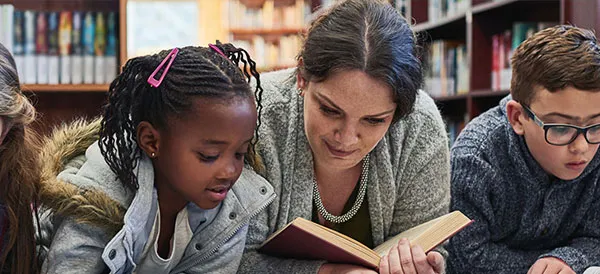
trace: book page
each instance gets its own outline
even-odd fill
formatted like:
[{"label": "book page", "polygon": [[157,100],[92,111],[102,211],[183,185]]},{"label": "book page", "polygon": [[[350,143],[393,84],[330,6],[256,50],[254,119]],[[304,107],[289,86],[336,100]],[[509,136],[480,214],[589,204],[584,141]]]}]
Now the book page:
[{"label": "book page", "polygon": [[412,245],[417,244],[421,246],[425,252],[427,252],[434,248],[472,222],[471,220],[459,211],[455,211],[442,216],[407,230],[395,236],[378,246],[373,250],[381,256],[387,254],[392,247],[396,246],[399,240],[403,238],[408,238]]}]

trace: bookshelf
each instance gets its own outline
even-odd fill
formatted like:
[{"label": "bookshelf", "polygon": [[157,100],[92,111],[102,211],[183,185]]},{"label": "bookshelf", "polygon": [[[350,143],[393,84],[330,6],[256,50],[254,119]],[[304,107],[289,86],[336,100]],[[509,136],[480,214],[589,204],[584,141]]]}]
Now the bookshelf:
[{"label": "bookshelf", "polygon": [[[44,134],[49,132],[56,125],[80,117],[93,117],[101,114],[101,108],[105,101],[110,79],[97,80],[102,83],[82,83],[73,83],[69,80],[63,80],[60,74],[61,81],[66,83],[50,84],[39,80],[39,70],[35,69],[37,81],[28,81],[21,75],[21,89],[31,99],[39,114],[38,120],[34,123],[34,127]],[[61,17],[63,12],[69,12],[70,20],[75,12],[86,13],[101,14],[106,23],[109,13],[113,13],[116,25],[114,30],[118,36],[120,0],[26,0],[0,0],[0,5],[11,5],[16,12],[32,11],[36,20],[35,25],[36,31],[35,35],[36,43],[38,42],[39,15],[44,14],[48,20],[44,25],[49,28],[52,15],[57,19],[59,36],[62,26]],[[114,63],[113,71],[118,71],[119,62],[115,60],[107,64]],[[117,47],[115,55],[113,59],[119,58],[119,51]],[[14,48],[15,44],[13,42],[12,55],[18,55]],[[62,54],[57,57],[62,65]],[[39,66],[40,62],[37,58],[34,65]],[[26,69],[18,67],[20,74]],[[75,56],[73,48],[69,56]],[[51,35],[48,28],[46,39]],[[36,59],[38,53],[37,44],[36,45]],[[15,25],[10,32],[14,32]],[[50,74],[51,66],[47,73]],[[100,65],[95,61],[94,65]],[[70,27],[73,22],[69,21]],[[51,43],[49,39],[46,43]]]},{"label": "bookshelf", "polygon": [[[494,105],[508,93],[508,89],[494,87],[491,78],[494,35],[512,27],[514,23],[523,21],[569,23],[582,27],[600,30],[600,0],[453,0],[452,12],[442,14],[433,12],[432,4],[450,0],[389,0],[412,19],[414,29],[425,53],[435,41],[450,40],[464,44],[467,71],[465,79],[468,83],[465,92],[458,94],[432,95],[448,121],[467,122]],[[258,41],[275,48],[280,48],[283,41],[296,45],[285,50],[288,59],[284,62],[274,61],[282,54],[270,54],[264,50],[251,53],[261,67],[261,71],[275,70],[294,66],[300,43],[299,34],[305,32],[312,13],[322,5],[332,4],[336,0],[264,0],[248,2],[262,2],[252,13],[264,13],[256,20],[263,22],[257,23],[232,11],[232,5],[248,10],[243,4],[247,0],[179,0],[197,3],[200,27],[199,32],[200,43],[205,44],[219,39],[245,48]],[[82,116],[93,116],[101,114],[101,107],[105,102],[108,83],[100,84],[23,84],[23,89],[32,99],[41,115],[39,126],[44,133],[58,123]],[[117,68],[127,61],[127,6],[128,0],[0,0],[0,5],[11,4],[15,9],[50,12],[72,11],[115,12],[117,19]],[[289,24],[278,23],[277,14],[287,8],[292,14],[297,6],[297,20]]]},{"label": "bookshelf", "polygon": [[[448,130],[452,141],[466,123],[488,109],[497,105],[501,99],[509,93],[510,79],[510,67],[507,61],[512,53],[511,48],[521,43],[515,37],[521,34],[522,27],[533,25],[535,29],[527,29],[527,36],[536,31],[535,27],[544,28],[554,24],[568,23],[585,28],[600,30],[600,0],[472,0],[461,8],[457,9],[455,4],[466,0],[409,0],[414,24],[413,28],[423,48],[424,61],[427,65],[429,78],[437,79],[436,69],[447,61],[440,61],[446,56],[454,57],[449,53],[441,56],[436,52],[432,52],[442,40],[443,44],[464,43],[467,68],[461,72],[456,69],[457,63],[453,65],[454,71],[447,78],[456,78],[464,74],[469,84],[464,92],[441,94],[435,90],[439,85],[432,90],[430,85],[426,87],[438,105],[449,127]],[[496,39],[513,39],[505,42]],[[455,5],[453,10],[447,7]],[[499,49],[499,45],[508,45]],[[429,21],[431,14],[435,16]],[[444,13],[445,8],[448,12]]]}]

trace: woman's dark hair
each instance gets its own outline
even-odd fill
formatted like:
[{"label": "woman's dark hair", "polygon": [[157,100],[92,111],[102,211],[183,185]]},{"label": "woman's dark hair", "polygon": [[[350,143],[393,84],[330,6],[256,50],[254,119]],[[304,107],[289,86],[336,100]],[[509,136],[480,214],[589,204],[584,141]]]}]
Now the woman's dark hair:
[{"label": "woman's dark hair", "polygon": [[[121,74],[111,83],[108,96],[108,103],[105,107],[101,128],[99,145],[101,152],[111,169],[128,189],[135,190],[139,187],[134,171],[138,160],[142,155],[141,150],[136,144],[136,128],[140,122],[147,121],[157,128],[162,129],[167,128],[167,118],[175,114],[180,115],[192,109],[193,100],[196,96],[228,100],[241,97],[256,98],[258,115],[258,126],[260,126],[261,99],[262,89],[255,63],[246,51],[229,44],[222,44],[218,42],[216,46],[228,57],[226,58],[213,49],[205,47],[185,47],[180,49],[162,83],[156,88],[149,85],[147,79],[171,50],[164,50],[157,54],[133,58],[126,63]],[[257,169],[261,166],[254,147],[258,137],[256,134],[245,161]],[[252,91],[249,85],[252,75],[256,81],[256,90]],[[160,74],[154,77],[160,78]]]},{"label": "woman's dark hair", "polygon": [[394,122],[411,112],[415,101],[417,92],[423,82],[422,66],[417,54],[416,38],[408,23],[387,1],[371,0],[346,0],[338,3],[317,17],[311,24],[305,39],[303,47],[297,58],[301,61],[297,71],[308,81],[321,82],[335,72],[357,69],[364,72],[374,78],[383,81],[392,89],[397,109],[394,115]]},{"label": "woman's dark hair", "polygon": [[35,232],[32,215],[37,217],[37,211],[31,209],[37,207],[40,178],[37,153],[39,148],[39,138],[29,126],[35,120],[36,112],[29,100],[25,97],[21,90],[15,62],[12,56],[4,46],[0,43],[0,115],[4,120],[5,128],[7,124],[12,126],[0,130],[8,130],[0,147],[0,214],[4,214],[7,224],[7,235],[2,234],[3,224],[0,224],[0,243],[6,239],[4,248],[0,245],[0,273],[38,273],[35,247]]}]

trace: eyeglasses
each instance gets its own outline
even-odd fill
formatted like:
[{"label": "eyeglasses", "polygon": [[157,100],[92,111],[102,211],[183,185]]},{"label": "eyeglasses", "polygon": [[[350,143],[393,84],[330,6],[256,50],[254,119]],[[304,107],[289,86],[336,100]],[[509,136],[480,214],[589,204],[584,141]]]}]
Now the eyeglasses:
[{"label": "eyeglasses", "polygon": [[587,142],[591,144],[600,144],[600,124],[596,124],[585,127],[581,127],[565,124],[547,124],[543,122],[526,106],[522,104],[523,107],[528,116],[538,125],[544,129],[546,142],[552,145],[562,146],[567,145],[574,141],[578,137],[580,133],[583,133]]}]

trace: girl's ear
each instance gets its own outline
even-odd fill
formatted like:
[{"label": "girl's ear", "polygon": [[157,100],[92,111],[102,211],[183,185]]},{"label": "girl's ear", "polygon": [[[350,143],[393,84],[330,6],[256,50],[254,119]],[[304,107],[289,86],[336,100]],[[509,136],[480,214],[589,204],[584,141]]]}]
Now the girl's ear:
[{"label": "girl's ear", "polygon": [[525,114],[523,110],[523,106],[515,100],[511,100],[507,103],[506,108],[507,117],[509,121],[509,122],[515,133],[519,135],[523,135],[524,133],[523,119],[526,119]]},{"label": "girl's ear", "polygon": [[138,146],[151,158],[155,158],[159,156],[160,138],[160,133],[153,125],[146,121],[143,121],[138,125],[136,134]]}]

